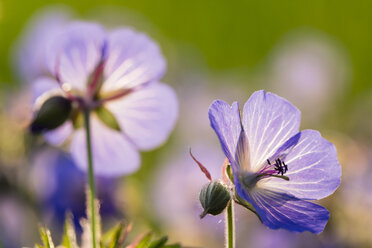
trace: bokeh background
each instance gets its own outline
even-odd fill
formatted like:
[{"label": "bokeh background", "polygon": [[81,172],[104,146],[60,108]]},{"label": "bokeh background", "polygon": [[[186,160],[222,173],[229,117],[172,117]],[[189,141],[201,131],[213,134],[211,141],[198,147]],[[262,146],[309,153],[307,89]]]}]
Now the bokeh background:
[{"label": "bokeh background", "polygon": [[104,219],[104,231],[117,221],[123,219],[134,222],[133,235],[153,229],[157,235],[167,234],[171,240],[180,242],[185,246],[215,248],[223,247],[223,215],[199,220],[201,209],[198,202],[198,191],[207,181],[190,158],[188,151],[191,146],[196,157],[211,171],[214,178],[219,178],[224,158],[217,139],[209,125],[207,113],[210,104],[215,98],[231,102],[237,99],[242,105],[255,90],[264,89],[274,92],[292,101],[302,112],[302,129],[308,128],[317,129],[328,139],[335,143],[343,172],[342,183],[336,193],[320,202],[331,211],[331,218],[322,234],[295,234],[284,231],[267,230],[252,213],[236,206],[237,247],[372,247],[372,56],[372,1],[347,1],[272,1],[180,1],[164,0],[154,1],[118,0],[110,1],[82,0],[54,1],[38,0],[32,1],[0,0],[0,223],[0,248],[28,246],[39,240],[37,230],[38,223],[50,226],[57,241],[66,210],[72,212],[79,230],[79,218],[84,216],[84,192],[85,174],[77,169],[67,152],[44,144],[42,139],[31,137],[27,132],[27,122],[30,114],[29,93],[24,73],[31,68],[20,68],[23,57],[21,48],[31,30],[39,23],[56,19],[98,21],[107,27],[130,26],[149,35],[158,42],[168,63],[168,71],[163,81],[175,87],[180,103],[180,116],[175,130],[165,145],[153,151],[142,153],[142,167],[135,174],[119,178],[97,178],[97,186],[102,204],[101,213]]}]

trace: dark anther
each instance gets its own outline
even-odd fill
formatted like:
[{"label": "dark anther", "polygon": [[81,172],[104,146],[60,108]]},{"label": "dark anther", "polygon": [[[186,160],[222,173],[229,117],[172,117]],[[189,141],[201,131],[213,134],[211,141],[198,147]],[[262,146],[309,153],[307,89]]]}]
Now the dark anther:
[{"label": "dark anther", "polygon": [[285,169],[284,173],[286,173],[288,171],[288,167],[287,166],[284,162],[285,161],[282,162],[284,166],[284,171]]},{"label": "dark anther", "polygon": [[[277,171],[277,175],[278,174],[284,175],[288,170],[288,166],[284,163],[284,161],[279,160],[281,159],[276,159],[274,164],[275,168],[273,168]],[[268,159],[268,163],[270,164],[269,161]]]}]

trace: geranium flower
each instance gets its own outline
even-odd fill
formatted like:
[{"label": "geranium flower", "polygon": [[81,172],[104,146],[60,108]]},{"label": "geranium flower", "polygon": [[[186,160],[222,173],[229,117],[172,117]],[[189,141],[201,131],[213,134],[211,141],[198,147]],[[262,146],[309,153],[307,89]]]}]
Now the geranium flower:
[{"label": "geranium flower", "polygon": [[178,103],[174,91],[168,86],[159,81],[166,71],[166,63],[157,45],[147,36],[129,29],[119,29],[107,32],[99,24],[83,22],[73,22],[65,26],[46,47],[45,62],[47,69],[45,76],[37,79],[33,84],[35,108],[38,109],[48,99],[52,96],[61,96],[72,102],[72,110],[66,122],[55,129],[46,131],[44,136],[49,144],[60,145],[64,143],[71,137],[70,151],[79,168],[87,169],[86,137],[82,124],[81,106],[88,106],[92,111],[91,122],[94,169],[95,173],[109,176],[127,174],[135,171],[141,162],[138,150],[148,150],[157,147],[166,140],[175,123],[178,113]]},{"label": "geranium flower", "polygon": [[22,82],[30,83],[38,77],[43,76],[46,71],[46,63],[45,59],[46,53],[46,48],[48,45],[62,31],[65,25],[69,23],[74,14],[73,10],[66,6],[58,5],[52,5],[40,9],[27,21],[27,25],[22,30],[18,39],[13,46],[13,54],[12,59],[14,70],[17,74]]},{"label": "geranium flower", "polygon": [[223,151],[230,162],[234,178],[234,183],[237,196],[249,204],[265,225],[273,229],[283,228],[295,232],[309,231],[315,233],[322,232],[329,218],[329,212],[325,208],[310,201],[323,198],[333,193],[340,184],[341,168],[337,159],[336,149],[333,144],[322,138],[318,131],[312,130],[304,130],[299,133],[300,119],[300,111],[286,100],[274,94],[262,90],[254,93],[246,103],[240,117],[238,102],[234,102],[231,106],[222,101],[215,101],[211,106],[209,112],[210,122],[220,141]]}]

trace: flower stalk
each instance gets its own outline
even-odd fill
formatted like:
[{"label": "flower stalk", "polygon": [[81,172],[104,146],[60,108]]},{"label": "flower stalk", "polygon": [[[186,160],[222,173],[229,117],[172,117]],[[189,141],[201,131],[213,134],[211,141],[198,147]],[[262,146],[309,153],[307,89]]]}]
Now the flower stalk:
[{"label": "flower stalk", "polygon": [[90,197],[91,218],[90,217],[91,223],[92,239],[93,245],[91,247],[96,248],[96,223],[95,217],[96,215],[95,210],[96,212],[95,203],[95,186],[94,179],[93,166],[92,149],[91,140],[90,119],[90,111],[89,107],[85,107],[83,113],[84,111],[84,122],[86,134],[87,157],[88,159],[88,178]]},{"label": "flower stalk", "polygon": [[234,218],[233,201],[230,201],[230,202],[227,207],[226,214],[226,225],[225,242],[226,248],[234,248],[235,246],[234,227]]}]

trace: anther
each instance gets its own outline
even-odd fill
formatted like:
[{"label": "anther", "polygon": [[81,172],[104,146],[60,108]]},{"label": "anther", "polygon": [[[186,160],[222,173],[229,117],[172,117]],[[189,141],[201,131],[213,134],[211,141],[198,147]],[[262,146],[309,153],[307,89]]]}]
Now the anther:
[{"label": "anther", "polygon": [[[277,174],[281,174],[282,176],[288,171],[288,167],[284,162],[284,161],[279,160],[281,159],[276,159],[275,162],[274,166],[275,168],[273,169],[277,171]],[[268,163],[271,165],[269,162],[269,161],[268,159]]]}]

